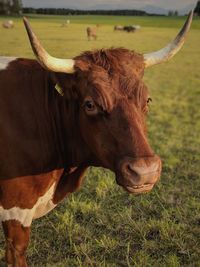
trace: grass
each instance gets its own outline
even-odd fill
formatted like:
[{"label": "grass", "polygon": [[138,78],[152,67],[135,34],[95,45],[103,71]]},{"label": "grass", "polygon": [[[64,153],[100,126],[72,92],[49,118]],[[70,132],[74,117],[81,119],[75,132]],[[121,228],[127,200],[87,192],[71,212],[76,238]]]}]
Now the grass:
[{"label": "grass", "polygon": [[[38,21],[44,22],[46,21],[48,22],[53,21],[60,24],[67,20],[68,19],[74,24],[92,24],[97,25],[95,24],[104,25],[129,25],[138,24],[142,26],[142,27],[177,28],[181,27],[181,26],[184,22],[186,18],[187,17],[170,17],[170,18],[166,16],[155,17],[151,16],[125,16],[93,15],[81,15],[77,16],[71,15],[62,16],[52,15],[44,15],[24,14],[29,18]],[[193,24],[193,28],[198,29],[200,29],[199,17],[195,17],[194,20]],[[16,21],[19,19],[15,17],[11,18]],[[6,19],[6,17],[3,18]]]},{"label": "grass", "polygon": [[[196,20],[184,47],[178,55],[167,64],[160,65],[146,71],[144,79],[150,90],[153,101],[148,119],[150,144],[163,160],[163,170],[161,180],[151,193],[135,197],[126,193],[116,185],[114,175],[109,171],[99,168],[89,168],[84,185],[80,191],[72,195],[47,216],[33,222],[32,235],[28,253],[28,262],[31,267],[99,266],[112,267],[116,266],[159,267],[200,267],[200,133],[200,113],[199,109],[200,97],[200,63],[199,59],[200,51],[200,21]],[[103,21],[108,22],[98,29],[98,41],[88,42],[86,38],[85,29],[87,23],[92,23],[91,19],[84,16],[84,21],[79,21],[83,17],[74,17],[75,22],[65,29],[59,26],[64,17],[40,17],[31,19],[33,27],[45,46],[53,55],[61,57],[72,57],[85,50],[114,46],[121,46],[141,52],[146,52],[159,49],[175,36],[178,30],[177,26],[182,23],[182,18],[160,18],[159,27],[157,27],[158,18],[135,18],[143,20],[143,27],[136,34],[129,34],[118,32],[113,32],[113,24],[117,24],[117,18],[107,16]],[[16,18],[14,30],[6,30],[0,27],[0,55],[18,55],[26,57],[33,57],[22,23]],[[1,230],[0,235],[0,256],[3,256],[4,238]],[[129,18],[121,17],[121,21],[129,22]],[[149,25],[144,24],[149,21]]]}]

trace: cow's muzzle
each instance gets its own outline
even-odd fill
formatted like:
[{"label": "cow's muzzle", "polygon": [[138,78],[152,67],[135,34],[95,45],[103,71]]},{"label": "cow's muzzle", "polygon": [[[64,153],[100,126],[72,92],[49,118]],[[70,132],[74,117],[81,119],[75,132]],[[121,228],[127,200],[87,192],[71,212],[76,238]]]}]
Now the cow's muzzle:
[{"label": "cow's muzzle", "polygon": [[122,186],[123,186],[124,189],[130,193],[138,194],[143,193],[150,191],[158,180],[159,180],[161,172],[161,161],[159,157],[155,155],[155,156],[150,157],[136,158],[126,158],[120,161],[119,166],[118,164],[119,175],[117,175],[117,183]]}]

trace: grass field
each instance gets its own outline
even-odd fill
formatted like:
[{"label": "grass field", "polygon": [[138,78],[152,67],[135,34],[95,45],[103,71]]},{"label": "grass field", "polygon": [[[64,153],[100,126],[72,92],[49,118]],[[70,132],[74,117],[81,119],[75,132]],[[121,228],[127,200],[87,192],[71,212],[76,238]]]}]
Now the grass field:
[{"label": "grass field", "polygon": [[[84,185],[80,191],[72,195],[47,216],[34,222],[32,228],[32,235],[28,253],[28,261],[30,266],[65,267],[86,266],[112,267],[116,266],[159,267],[200,267],[200,119],[200,20],[196,19],[184,47],[178,55],[168,63],[147,70],[144,78],[150,90],[153,101],[148,119],[150,144],[161,157],[163,162],[163,170],[161,180],[151,193],[135,197],[124,192],[115,182],[114,175],[107,170],[92,168],[88,171]],[[183,22],[183,18],[123,17],[109,17],[80,16],[71,18],[72,24],[68,27],[60,27],[64,17],[35,17],[31,19],[32,25],[44,45],[51,54],[60,57],[72,57],[85,50],[107,47],[124,47],[141,52],[147,52],[159,49],[170,41],[178,33],[178,28]],[[21,21],[15,18],[15,28],[11,30],[0,29],[0,55],[33,57],[27,37]],[[113,31],[113,24],[142,24],[141,30],[133,34]],[[98,41],[87,42],[85,30],[86,25],[101,23],[98,32]],[[2,231],[0,231],[0,257],[4,256],[4,241]]]}]

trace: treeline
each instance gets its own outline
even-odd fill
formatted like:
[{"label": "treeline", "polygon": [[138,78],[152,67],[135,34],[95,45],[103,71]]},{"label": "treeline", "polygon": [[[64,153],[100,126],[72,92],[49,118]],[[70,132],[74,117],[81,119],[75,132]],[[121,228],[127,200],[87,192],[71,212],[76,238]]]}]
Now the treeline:
[{"label": "treeline", "polygon": [[20,0],[0,0],[0,14],[8,15],[13,14],[18,15],[22,13],[22,1]]},{"label": "treeline", "polygon": [[194,12],[195,12],[196,15],[200,16],[200,1],[198,1]]},{"label": "treeline", "polygon": [[23,13],[32,14],[41,14],[60,15],[118,15],[127,16],[132,15],[141,16],[146,15],[148,14],[144,11],[136,10],[80,10],[61,8],[23,8]]}]

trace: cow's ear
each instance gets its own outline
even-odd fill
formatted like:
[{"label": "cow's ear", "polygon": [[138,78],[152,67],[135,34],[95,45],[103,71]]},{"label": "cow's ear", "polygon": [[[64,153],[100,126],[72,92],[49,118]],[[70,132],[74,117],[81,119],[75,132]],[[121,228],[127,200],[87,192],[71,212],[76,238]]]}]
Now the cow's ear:
[{"label": "cow's ear", "polygon": [[73,95],[76,95],[74,91],[75,91],[75,79],[72,78],[72,74],[56,73],[51,73],[51,77],[54,85],[54,89],[62,96],[66,98],[70,98],[75,96]]}]

